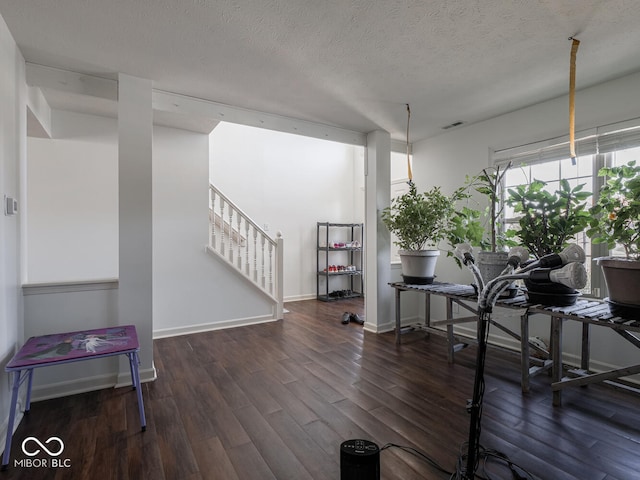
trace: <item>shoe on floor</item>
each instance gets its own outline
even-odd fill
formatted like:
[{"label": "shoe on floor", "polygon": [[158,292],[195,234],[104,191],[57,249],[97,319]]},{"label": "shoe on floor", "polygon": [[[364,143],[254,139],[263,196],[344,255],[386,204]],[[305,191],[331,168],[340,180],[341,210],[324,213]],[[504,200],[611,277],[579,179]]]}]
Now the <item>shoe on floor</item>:
[{"label": "shoe on floor", "polygon": [[344,324],[348,324],[350,320],[351,316],[349,312],[344,312],[343,316],[342,317],[341,323]]},{"label": "shoe on floor", "polygon": [[363,319],[357,314],[353,313],[351,313],[350,317],[350,321],[354,322],[360,325],[362,325],[365,323]]}]

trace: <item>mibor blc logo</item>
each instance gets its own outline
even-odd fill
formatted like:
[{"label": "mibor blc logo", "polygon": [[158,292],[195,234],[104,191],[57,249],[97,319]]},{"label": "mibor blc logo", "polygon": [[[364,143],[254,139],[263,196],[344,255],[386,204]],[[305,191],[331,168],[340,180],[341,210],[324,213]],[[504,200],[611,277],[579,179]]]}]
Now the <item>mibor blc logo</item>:
[{"label": "mibor blc logo", "polygon": [[28,457],[33,457],[43,452],[52,458],[26,458],[18,460],[14,460],[14,467],[41,468],[68,468],[72,465],[69,458],[58,458],[63,452],[65,447],[63,441],[59,437],[53,436],[43,442],[35,437],[31,436],[24,439],[21,446],[24,454]]}]

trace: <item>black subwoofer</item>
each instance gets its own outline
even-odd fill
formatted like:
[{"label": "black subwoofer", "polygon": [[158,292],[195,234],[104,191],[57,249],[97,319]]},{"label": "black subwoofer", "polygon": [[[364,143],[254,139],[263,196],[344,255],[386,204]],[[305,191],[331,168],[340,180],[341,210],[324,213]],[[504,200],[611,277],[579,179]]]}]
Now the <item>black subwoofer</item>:
[{"label": "black subwoofer", "polygon": [[354,439],[343,442],[340,447],[340,458],[341,480],[380,480],[380,448],[374,443],[368,440]]}]

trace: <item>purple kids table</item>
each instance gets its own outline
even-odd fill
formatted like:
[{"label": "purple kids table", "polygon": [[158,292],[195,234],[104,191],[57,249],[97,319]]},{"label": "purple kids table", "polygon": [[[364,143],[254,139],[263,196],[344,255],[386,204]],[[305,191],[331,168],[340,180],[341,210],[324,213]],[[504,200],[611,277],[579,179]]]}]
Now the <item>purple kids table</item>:
[{"label": "purple kids table", "polygon": [[25,414],[29,413],[30,407],[33,371],[36,368],[119,355],[126,355],[129,360],[132,384],[137,393],[138,406],[142,431],[146,431],[146,422],[138,367],[139,361],[138,357],[139,347],[135,325],[113,327],[40,336],[30,338],[5,367],[5,371],[13,373],[12,397],[1,470],[6,470],[9,462],[14,421],[19,389],[21,385],[26,379],[28,383],[25,410]]}]

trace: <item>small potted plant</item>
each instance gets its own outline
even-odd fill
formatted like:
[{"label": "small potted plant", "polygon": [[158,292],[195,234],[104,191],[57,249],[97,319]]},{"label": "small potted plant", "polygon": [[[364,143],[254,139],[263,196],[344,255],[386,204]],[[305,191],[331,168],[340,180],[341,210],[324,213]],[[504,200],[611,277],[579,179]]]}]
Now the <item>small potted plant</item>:
[{"label": "small potted plant", "polygon": [[399,253],[401,260],[403,276],[406,283],[421,284],[432,283],[435,276],[435,266],[440,252],[437,247],[440,241],[446,237],[451,228],[455,210],[454,209],[455,199],[442,193],[440,187],[436,186],[425,192],[419,193],[414,183],[409,180],[409,191],[393,199],[389,207],[385,208],[381,214],[381,219],[391,233],[395,234],[397,238],[396,244],[400,248]]},{"label": "small potted plant", "polygon": [[[454,226],[449,235],[449,241],[452,246],[465,242],[481,249],[476,256],[476,263],[485,282],[490,280],[499,275],[506,265],[508,255],[505,250],[506,240],[503,233],[502,222],[502,213],[505,205],[501,202],[503,177],[512,164],[502,167],[498,166],[483,169],[481,173],[473,177],[467,176],[464,186],[456,193],[458,198],[465,199],[466,203],[458,208],[453,220]],[[470,206],[472,191],[484,196],[486,200],[486,205],[483,209],[477,202],[474,206]]]},{"label": "small potted plant", "polygon": [[613,313],[640,319],[640,168],[634,160],[625,165],[602,168],[597,175],[607,178],[600,189],[597,202],[590,210],[591,216],[590,227],[587,233],[595,244],[606,244],[609,250],[619,250],[622,255],[603,257],[596,259],[603,272],[609,293],[609,304]]},{"label": "small potted plant", "polygon": [[[566,179],[561,179],[558,189],[554,192],[548,191],[546,182],[535,180],[529,184],[515,187],[508,190],[507,204],[513,207],[515,213],[520,215],[516,227],[505,232],[509,246],[521,245],[526,248],[532,256],[538,259],[549,254],[561,252],[578,234],[586,229],[591,218],[586,200],[590,197],[591,193],[583,190],[584,183],[572,188]],[[580,292],[560,284],[538,285],[526,282],[529,300],[538,303],[562,306],[574,304]]]}]

